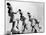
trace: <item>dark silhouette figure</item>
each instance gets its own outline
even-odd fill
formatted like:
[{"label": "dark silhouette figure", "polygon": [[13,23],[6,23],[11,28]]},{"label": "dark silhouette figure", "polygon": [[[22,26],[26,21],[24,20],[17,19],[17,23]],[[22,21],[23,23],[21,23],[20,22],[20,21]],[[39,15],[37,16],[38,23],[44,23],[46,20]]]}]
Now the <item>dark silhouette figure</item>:
[{"label": "dark silhouette figure", "polygon": [[10,17],[10,23],[14,23],[12,25],[11,33],[12,32],[15,25],[15,21],[13,21],[14,16],[14,12],[12,12],[12,8],[10,4],[11,3],[7,3],[8,8],[7,6],[8,10],[8,14]]},{"label": "dark silhouette figure", "polygon": [[14,14],[13,16],[12,8],[10,4],[11,3],[7,3],[8,7],[7,6],[8,10],[8,14],[11,18],[10,19],[10,23],[13,22]]},{"label": "dark silhouette figure", "polygon": [[21,13],[21,9],[19,9],[20,19],[20,20],[24,22],[21,24],[25,27],[24,28],[22,32],[22,34],[25,30],[26,26],[25,22],[26,18],[24,17],[22,11]]},{"label": "dark silhouette figure", "polygon": [[22,15],[21,9],[18,10],[20,15],[20,20],[22,20],[23,13]]}]

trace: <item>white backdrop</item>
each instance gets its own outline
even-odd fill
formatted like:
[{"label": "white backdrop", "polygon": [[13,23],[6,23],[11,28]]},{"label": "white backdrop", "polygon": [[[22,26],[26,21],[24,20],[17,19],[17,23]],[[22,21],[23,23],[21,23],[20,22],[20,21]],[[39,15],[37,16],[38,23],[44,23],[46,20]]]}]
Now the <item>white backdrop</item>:
[{"label": "white backdrop", "polygon": [[[4,6],[5,5],[4,2],[5,0],[0,0],[0,35],[4,35],[4,21],[6,20],[4,19],[4,12],[6,12],[4,11]],[[21,0],[21,1],[32,1],[32,2],[45,2],[45,6],[46,6],[46,0]],[[34,34],[25,34],[25,35],[46,35],[46,30],[45,30],[45,33],[37,33],[36,34],[34,33]],[[45,21],[46,21],[46,16],[45,16]],[[46,29],[46,24],[45,24],[45,29]],[[45,12],[45,15],[46,15],[46,12]],[[46,7],[45,8],[46,9]],[[46,11],[46,10],[45,10]],[[45,23],[46,23],[46,22]],[[24,35],[24,34],[23,34]]]}]

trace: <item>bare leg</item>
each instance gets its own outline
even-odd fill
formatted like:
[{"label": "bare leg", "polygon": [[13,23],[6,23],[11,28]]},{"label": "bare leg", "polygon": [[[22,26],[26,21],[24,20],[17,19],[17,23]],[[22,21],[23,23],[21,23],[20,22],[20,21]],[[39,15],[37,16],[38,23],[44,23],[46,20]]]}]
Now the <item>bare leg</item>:
[{"label": "bare leg", "polygon": [[15,25],[15,21],[13,21],[11,32],[13,31]]}]

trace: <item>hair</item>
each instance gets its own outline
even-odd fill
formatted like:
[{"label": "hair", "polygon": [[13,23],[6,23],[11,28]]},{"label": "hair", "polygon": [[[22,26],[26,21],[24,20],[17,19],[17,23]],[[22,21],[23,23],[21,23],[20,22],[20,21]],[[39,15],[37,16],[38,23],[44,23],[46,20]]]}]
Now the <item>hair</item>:
[{"label": "hair", "polygon": [[10,6],[10,3],[8,1],[7,5]]}]

